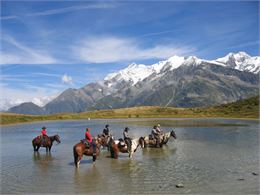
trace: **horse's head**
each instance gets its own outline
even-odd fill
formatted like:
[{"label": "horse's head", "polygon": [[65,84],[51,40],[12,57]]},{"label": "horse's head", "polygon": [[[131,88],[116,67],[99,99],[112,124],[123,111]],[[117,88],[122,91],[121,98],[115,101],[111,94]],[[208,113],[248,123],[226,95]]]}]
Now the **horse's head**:
[{"label": "horse's head", "polygon": [[145,146],[145,138],[144,137],[140,137],[139,140],[139,144],[141,147],[142,148],[146,147]]},{"label": "horse's head", "polygon": [[59,135],[54,135],[54,139],[57,143],[61,143]]},{"label": "horse's head", "polygon": [[174,130],[172,130],[170,134],[174,139],[177,139],[177,137]]}]

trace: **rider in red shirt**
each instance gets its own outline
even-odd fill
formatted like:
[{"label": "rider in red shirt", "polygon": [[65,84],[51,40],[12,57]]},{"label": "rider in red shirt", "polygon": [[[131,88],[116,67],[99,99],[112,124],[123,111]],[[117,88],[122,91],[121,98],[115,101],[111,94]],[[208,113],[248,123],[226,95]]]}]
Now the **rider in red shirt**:
[{"label": "rider in red shirt", "polygon": [[42,144],[46,142],[47,134],[46,127],[42,127],[41,136],[40,135],[41,139]]},{"label": "rider in red shirt", "polygon": [[91,129],[87,128],[86,129],[85,137],[86,139],[89,143],[92,143],[92,135],[90,134],[90,130]]},{"label": "rider in red shirt", "polygon": [[42,131],[41,132],[42,136],[47,136],[46,127],[42,127]]}]

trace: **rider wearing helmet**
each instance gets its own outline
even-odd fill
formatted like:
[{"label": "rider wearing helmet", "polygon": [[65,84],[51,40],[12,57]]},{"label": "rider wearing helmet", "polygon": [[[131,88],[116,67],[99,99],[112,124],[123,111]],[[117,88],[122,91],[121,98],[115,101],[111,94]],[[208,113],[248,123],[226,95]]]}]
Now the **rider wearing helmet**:
[{"label": "rider wearing helmet", "polygon": [[128,152],[130,153],[131,149],[131,142],[132,144],[131,138],[128,133],[129,128],[127,126],[124,130],[123,135],[124,140],[127,145]]}]

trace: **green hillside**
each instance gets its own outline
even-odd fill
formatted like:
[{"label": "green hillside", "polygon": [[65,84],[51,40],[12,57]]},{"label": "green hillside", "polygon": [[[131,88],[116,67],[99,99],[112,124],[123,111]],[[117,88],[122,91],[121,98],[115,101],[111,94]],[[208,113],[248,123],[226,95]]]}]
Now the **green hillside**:
[{"label": "green hillside", "polygon": [[92,118],[90,119],[105,118],[164,118],[190,118],[213,117],[236,118],[259,119],[259,96],[255,96],[247,99],[238,101],[233,103],[225,104],[219,106],[204,108],[177,108],[169,107],[147,106],[107,110],[92,111],[79,113],[66,113],[51,115],[26,115],[7,113],[0,113],[2,125],[19,123],[50,120],[64,120],[85,119]]}]

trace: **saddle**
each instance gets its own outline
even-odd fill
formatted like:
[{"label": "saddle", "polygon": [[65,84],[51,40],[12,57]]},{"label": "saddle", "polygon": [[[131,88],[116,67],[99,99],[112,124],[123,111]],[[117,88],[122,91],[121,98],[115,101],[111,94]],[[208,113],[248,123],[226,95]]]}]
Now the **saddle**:
[{"label": "saddle", "polygon": [[125,141],[121,138],[119,140],[118,147],[122,148],[126,146],[126,145]]},{"label": "saddle", "polygon": [[90,148],[91,144],[85,139],[81,140],[80,140],[84,145],[85,143],[86,148]]},{"label": "saddle", "polygon": [[40,135],[36,137],[36,141],[42,145],[46,145],[47,140],[48,142],[49,137],[48,136],[44,136]]}]

